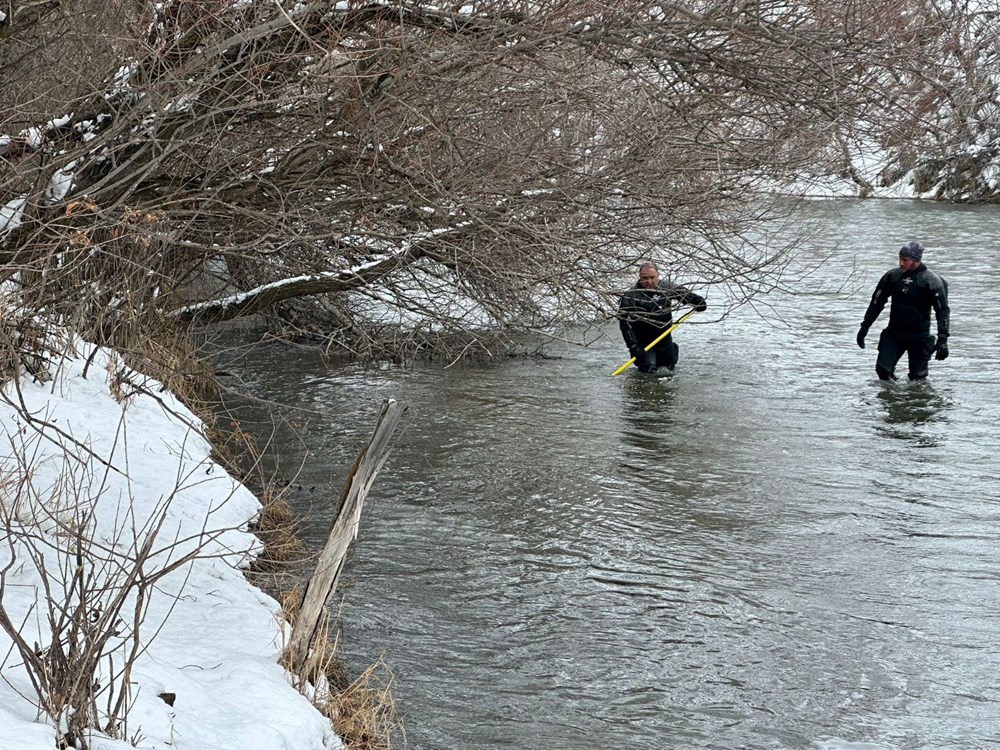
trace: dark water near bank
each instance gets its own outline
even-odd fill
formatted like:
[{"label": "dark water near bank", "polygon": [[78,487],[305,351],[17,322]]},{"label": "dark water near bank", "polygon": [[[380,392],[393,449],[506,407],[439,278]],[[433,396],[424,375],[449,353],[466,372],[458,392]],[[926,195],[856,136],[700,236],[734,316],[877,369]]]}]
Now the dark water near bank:
[{"label": "dark water near bank", "polygon": [[[393,672],[409,747],[424,750],[668,748],[1000,749],[1000,437],[997,270],[1000,266],[1000,212],[994,209],[869,202],[859,206],[813,205],[804,219],[820,219],[817,246],[836,251],[799,293],[770,298],[766,321],[747,307],[723,321],[685,324],[678,332],[682,361],[672,378],[608,377],[625,356],[615,327],[586,333],[591,346],[550,345],[554,359],[515,360],[488,365],[365,370],[352,366],[330,371],[312,353],[262,349],[228,366],[288,421],[271,439],[280,449],[282,470],[315,491],[302,494],[312,544],[319,545],[329,525],[332,496],[371,429],[381,400],[392,396],[410,404],[394,452],[374,487],[346,573],[342,647],[356,670],[382,656]],[[928,382],[879,384],[874,375],[876,329],[863,353],[853,339],[876,278],[894,264],[897,246],[914,237],[929,246],[926,262],[950,281],[953,322],[950,360],[932,363]],[[840,296],[820,294],[848,275],[856,260],[856,275]]]}]

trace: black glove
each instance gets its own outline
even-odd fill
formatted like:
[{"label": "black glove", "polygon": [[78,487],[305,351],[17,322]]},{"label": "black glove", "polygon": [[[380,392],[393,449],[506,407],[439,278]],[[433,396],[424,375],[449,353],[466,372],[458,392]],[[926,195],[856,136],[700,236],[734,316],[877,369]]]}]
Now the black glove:
[{"label": "black glove", "polygon": [[935,359],[939,361],[943,361],[949,356],[949,351],[946,340],[937,344],[935,355]]},{"label": "black glove", "polygon": [[862,324],[857,335],[857,343],[860,348],[863,349],[865,348],[865,338],[868,332],[869,328],[863,324]]},{"label": "black glove", "polygon": [[694,306],[695,311],[702,312],[707,309],[707,302],[703,300]]},{"label": "black glove", "polygon": [[644,353],[644,349],[637,345],[633,346],[629,346],[629,350],[630,354],[633,359],[637,359]]}]

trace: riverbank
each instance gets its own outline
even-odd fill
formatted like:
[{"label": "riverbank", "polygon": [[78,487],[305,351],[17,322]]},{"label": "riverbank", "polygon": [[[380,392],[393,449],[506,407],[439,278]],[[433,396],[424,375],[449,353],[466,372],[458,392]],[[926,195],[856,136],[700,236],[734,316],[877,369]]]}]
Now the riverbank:
[{"label": "riverbank", "polygon": [[68,340],[59,355],[33,377],[22,371],[5,383],[0,407],[6,448],[0,453],[0,480],[3,484],[0,564],[2,679],[0,690],[0,749],[47,750],[60,746],[194,750],[330,750],[343,747],[328,719],[297,689],[279,661],[288,630],[278,602],[248,582],[243,573],[263,548],[249,528],[262,506],[253,493],[214,460],[204,423],[159,383],[126,367],[116,353]]}]

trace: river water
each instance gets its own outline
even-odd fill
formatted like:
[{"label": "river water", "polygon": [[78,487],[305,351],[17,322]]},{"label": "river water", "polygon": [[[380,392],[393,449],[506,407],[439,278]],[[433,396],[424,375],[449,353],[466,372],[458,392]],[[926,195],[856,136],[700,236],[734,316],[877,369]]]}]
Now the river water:
[{"label": "river water", "polygon": [[[875,201],[859,204],[818,203],[804,208],[802,219],[820,228],[811,246],[833,254],[794,294],[773,294],[760,314],[747,306],[719,322],[705,312],[677,330],[681,361],[672,377],[608,376],[627,356],[614,326],[583,332],[590,346],[551,343],[545,358],[472,365],[328,369],[313,352],[263,347],[228,365],[256,396],[271,401],[286,421],[271,437],[286,475],[297,470],[310,545],[321,546],[338,489],[384,398],[401,398],[409,407],[391,457],[375,485],[344,575],[341,649],[354,669],[382,657],[393,673],[408,746],[419,750],[754,748],[839,750],[1000,748],[1000,523],[998,353],[1000,210]],[[893,266],[899,245],[918,238],[929,248],[924,261],[950,281],[953,333],[949,360],[933,363],[927,382],[880,383],[874,375],[877,324],[863,352],[854,344],[856,330],[878,276]],[[244,414],[251,427],[267,409],[260,403]],[[841,295],[826,292],[848,280]]]}]

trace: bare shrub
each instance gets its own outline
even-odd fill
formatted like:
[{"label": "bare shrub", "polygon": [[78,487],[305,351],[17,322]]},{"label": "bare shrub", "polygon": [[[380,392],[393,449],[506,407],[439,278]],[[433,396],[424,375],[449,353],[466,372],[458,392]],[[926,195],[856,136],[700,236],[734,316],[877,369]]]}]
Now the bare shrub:
[{"label": "bare shrub", "polygon": [[[0,574],[0,626],[10,638],[33,687],[39,708],[55,726],[60,747],[86,748],[94,730],[118,739],[127,739],[133,666],[151,637],[140,638],[151,597],[158,582],[199,556],[199,547],[173,556],[169,551],[174,545],[159,539],[170,501],[164,503],[143,527],[123,523],[115,540],[100,540],[93,534],[92,513],[81,498],[74,502],[71,516],[64,509],[48,515],[49,533],[16,518],[24,509],[21,497],[5,498],[2,528],[8,555]],[[27,564],[42,583],[35,610],[23,613],[17,621],[2,597],[15,564],[21,573]],[[41,503],[30,501],[34,516],[62,503],[51,498]],[[25,635],[31,622],[40,623],[33,639]]]},{"label": "bare shrub", "polygon": [[[139,491],[124,471],[89,445],[90,439],[75,439],[71,425],[62,426],[46,412],[28,408],[16,379],[0,390],[0,395],[16,412],[22,428],[8,433],[7,474],[0,481],[0,628],[11,641],[35,697],[25,696],[54,727],[60,747],[87,748],[94,733],[126,740],[137,728],[129,726],[134,666],[166,621],[185,585],[187,567],[197,559],[231,554],[219,540],[232,529],[207,527],[214,508],[206,508],[200,527],[189,522],[183,531],[172,509],[177,497],[205,481],[200,463],[178,465],[173,486],[155,502],[132,494]],[[111,374],[118,376],[118,394],[127,403],[136,392],[121,389],[139,387],[139,377],[108,358]],[[128,443],[124,409],[110,454],[125,450]],[[5,595],[26,578],[34,588],[34,599]],[[155,598],[157,621],[148,619]],[[183,444],[176,447],[182,457],[188,448]]]},{"label": "bare shrub", "polygon": [[38,382],[45,382],[50,379],[50,370],[58,360],[59,354],[68,342],[67,337],[51,329],[44,320],[40,320],[22,308],[12,305],[8,299],[0,295],[0,386],[17,380],[25,373]]}]

